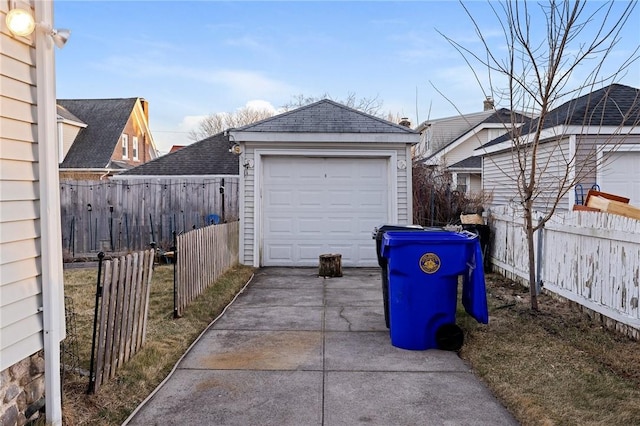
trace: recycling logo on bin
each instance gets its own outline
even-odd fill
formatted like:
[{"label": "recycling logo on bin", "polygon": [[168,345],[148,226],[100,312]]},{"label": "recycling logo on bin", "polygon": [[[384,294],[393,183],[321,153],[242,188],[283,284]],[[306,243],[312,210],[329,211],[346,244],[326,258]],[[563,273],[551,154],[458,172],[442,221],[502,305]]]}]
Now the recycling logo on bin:
[{"label": "recycling logo on bin", "polygon": [[426,253],[421,256],[419,263],[420,268],[424,273],[430,274],[435,273],[439,269],[441,265],[441,261],[437,254],[433,253]]}]

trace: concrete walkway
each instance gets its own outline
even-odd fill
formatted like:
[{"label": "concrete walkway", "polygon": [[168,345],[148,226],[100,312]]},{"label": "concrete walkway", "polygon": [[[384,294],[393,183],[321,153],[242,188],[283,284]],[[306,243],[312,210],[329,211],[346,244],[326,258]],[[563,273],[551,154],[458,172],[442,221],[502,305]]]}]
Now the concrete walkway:
[{"label": "concrete walkway", "polygon": [[258,270],[252,282],[225,314],[201,338],[184,357],[171,377],[129,420],[129,425],[358,425],[513,425],[517,423],[455,353],[436,350],[410,351],[392,347],[384,321],[379,269],[345,269],[344,277],[327,279],[317,277],[317,269],[266,268]]}]

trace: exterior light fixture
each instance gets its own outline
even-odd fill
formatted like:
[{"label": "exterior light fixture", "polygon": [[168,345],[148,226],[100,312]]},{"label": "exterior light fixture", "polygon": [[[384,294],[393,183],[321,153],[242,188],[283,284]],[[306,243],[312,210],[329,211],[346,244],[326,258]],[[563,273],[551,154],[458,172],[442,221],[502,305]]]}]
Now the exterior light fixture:
[{"label": "exterior light fixture", "polygon": [[14,35],[26,37],[30,35],[35,29],[36,25],[32,13],[23,9],[15,8],[10,10],[6,16],[6,24],[9,29]]},{"label": "exterior light fixture", "polygon": [[17,36],[27,37],[33,33],[36,28],[42,31],[46,34],[50,36],[53,42],[58,48],[62,48],[66,43],[70,37],[71,31],[67,29],[54,29],[51,25],[43,23],[36,23],[31,12],[20,8],[13,8],[6,14],[6,24],[11,33]]}]

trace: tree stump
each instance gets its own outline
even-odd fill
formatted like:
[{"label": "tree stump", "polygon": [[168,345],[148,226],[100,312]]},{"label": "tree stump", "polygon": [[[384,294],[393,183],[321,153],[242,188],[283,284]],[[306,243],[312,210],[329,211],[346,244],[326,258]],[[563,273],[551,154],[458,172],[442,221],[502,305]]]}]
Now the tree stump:
[{"label": "tree stump", "polygon": [[341,254],[323,254],[319,256],[319,271],[318,275],[324,277],[342,277]]}]

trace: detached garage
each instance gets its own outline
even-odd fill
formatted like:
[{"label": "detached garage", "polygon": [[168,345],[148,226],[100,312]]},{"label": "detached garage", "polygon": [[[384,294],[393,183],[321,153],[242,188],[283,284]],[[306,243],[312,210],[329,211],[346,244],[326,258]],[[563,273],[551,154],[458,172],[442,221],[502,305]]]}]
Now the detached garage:
[{"label": "detached garage", "polygon": [[371,116],[329,100],[322,101],[231,131],[230,136],[240,153],[240,263],[255,266],[317,266],[319,254],[341,253],[343,266],[377,266],[376,247],[370,236],[374,227],[383,223],[412,223],[411,146],[419,141],[419,134],[408,128]]}]

